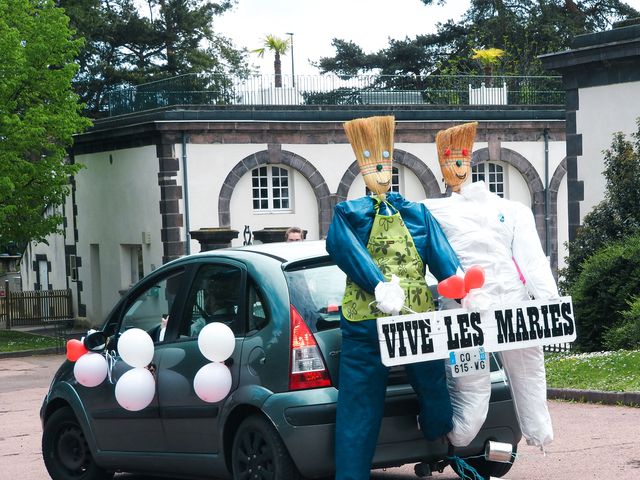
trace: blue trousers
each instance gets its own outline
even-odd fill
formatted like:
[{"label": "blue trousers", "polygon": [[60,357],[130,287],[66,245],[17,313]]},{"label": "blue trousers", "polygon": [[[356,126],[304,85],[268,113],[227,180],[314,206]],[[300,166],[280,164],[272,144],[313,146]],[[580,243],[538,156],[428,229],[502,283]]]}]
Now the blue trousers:
[{"label": "blue trousers", "polygon": [[[371,463],[374,455],[383,414],[388,374],[388,369],[381,362],[377,330],[375,319],[351,322],[341,317],[342,344],[340,363],[335,446],[336,480],[365,480],[370,478]],[[452,408],[447,388],[444,361],[433,361],[420,363],[406,364],[405,368],[409,381],[417,394],[420,406],[420,427],[426,439],[432,440],[443,436],[452,429]]]}]

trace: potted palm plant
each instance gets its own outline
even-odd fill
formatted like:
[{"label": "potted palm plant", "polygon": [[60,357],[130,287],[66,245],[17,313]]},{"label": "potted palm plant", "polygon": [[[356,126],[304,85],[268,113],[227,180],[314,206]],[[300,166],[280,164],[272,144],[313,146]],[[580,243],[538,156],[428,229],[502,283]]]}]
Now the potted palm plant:
[{"label": "potted palm plant", "polygon": [[274,53],[274,62],[275,84],[276,88],[282,88],[282,77],[281,56],[285,54],[289,50],[290,44],[289,39],[282,39],[273,35],[266,35],[263,40],[263,47],[253,50],[253,53],[257,53],[260,58],[264,57],[265,53],[269,51]]},{"label": "potted palm plant", "polygon": [[472,58],[476,60],[481,64],[485,77],[479,88],[473,88],[471,84],[469,86],[469,99],[471,104],[507,104],[507,91],[506,82],[500,87],[493,87],[493,68],[499,64],[501,57],[505,54],[504,50],[496,48],[488,48],[486,49],[473,49],[474,54]]},{"label": "potted palm plant", "polygon": [[248,104],[273,105],[294,105],[303,103],[303,98],[299,91],[295,88],[295,84],[292,77],[291,87],[283,87],[281,56],[287,53],[291,45],[289,39],[282,39],[272,35],[266,35],[263,39],[263,47],[251,51],[257,53],[259,57],[263,57],[268,52],[273,52],[274,56],[274,84],[265,87],[263,81],[263,77],[254,78],[250,87],[240,95],[240,103]]}]

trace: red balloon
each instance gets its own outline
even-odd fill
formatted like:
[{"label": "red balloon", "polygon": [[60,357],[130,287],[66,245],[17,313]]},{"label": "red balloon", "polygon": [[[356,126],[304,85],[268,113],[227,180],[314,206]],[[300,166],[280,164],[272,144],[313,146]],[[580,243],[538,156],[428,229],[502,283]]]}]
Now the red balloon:
[{"label": "red balloon", "polygon": [[464,287],[466,292],[469,292],[471,289],[480,288],[484,285],[485,278],[484,269],[480,266],[472,266],[466,271],[464,281]]},{"label": "red balloon", "polygon": [[87,348],[84,345],[82,341],[75,339],[70,339],[67,343],[66,356],[69,361],[73,362],[77,361],[80,357],[88,352]]},{"label": "red balloon", "polygon": [[444,297],[452,299],[458,299],[463,298],[466,294],[465,290],[464,279],[456,275],[454,275],[440,282],[439,283],[437,289],[439,294]]}]

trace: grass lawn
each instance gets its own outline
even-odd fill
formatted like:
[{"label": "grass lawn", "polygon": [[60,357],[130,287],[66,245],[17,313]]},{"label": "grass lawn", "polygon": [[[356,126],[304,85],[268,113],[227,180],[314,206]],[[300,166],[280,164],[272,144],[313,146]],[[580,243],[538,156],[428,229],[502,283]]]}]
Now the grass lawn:
[{"label": "grass lawn", "polygon": [[59,344],[59,340],[53,337],[44,336],[12,330],[0,330],[0,352],[13,352],[17,351],[43,349],[55,347]]},{"label": "grass lawn", "polygon": [[640,391],[640,351],[625,351],[621,350],[612,352],[602,352],[575,354],[546,354],[545,361],[548,387],[556,388],[567,388],[589,390],[624,392],[635,392]]}]

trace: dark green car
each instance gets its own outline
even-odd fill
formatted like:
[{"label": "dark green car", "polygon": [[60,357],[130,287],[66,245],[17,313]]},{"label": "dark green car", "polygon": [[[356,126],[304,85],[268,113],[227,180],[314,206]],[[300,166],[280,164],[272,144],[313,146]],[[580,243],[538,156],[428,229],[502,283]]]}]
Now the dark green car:
[{"label": "dark green car", "polygon": [[[145,277],[121,299],[106,319],[102,330],[109,339],[107,348],[117,353],[117,338],[131,327],[146,330],[154,340],[154,357],[151,365],[156,381],[156,393],[150,405],[138,411],[126,410],[116,403],[115,381],[131,368],[117,357],[108,378],[97,387],[87,388],[75,382],[72,362],[65,362],[55,376],[41,410],[44,461],[53,480],[95,480],[109,478],[115,472],[136,472],[176,477],[293,479],[329,477],[334,473],[333,449],[340,349],[339,308],[345,284],[344,274],[332,263],[322,242],[305,241],[225,249],[188,256],[167,264]],[[418,404],[402,367],[393,367],[390,373],[385,412],[374,461],[374,468],[422,462],[422,471],[446,467],[447,443],[425,441],[417,426]],[[230,394],[217,403],[205,403],[194,392],[193,380],[197,371],[208,362],[198,348],[197,335],[203,324],[222,321],[235,332],[235,350],[226,363],[231,372],[232,382]],[[460,457],[481,455],[488,440],[509,443],[515,448],[521,437],[510,394],[500,372],[494,372],[490,410],[482,431],[468,447],[455,450]],[[472,464],[482,475],[502,476],[511,465],[474,458]]]}]

